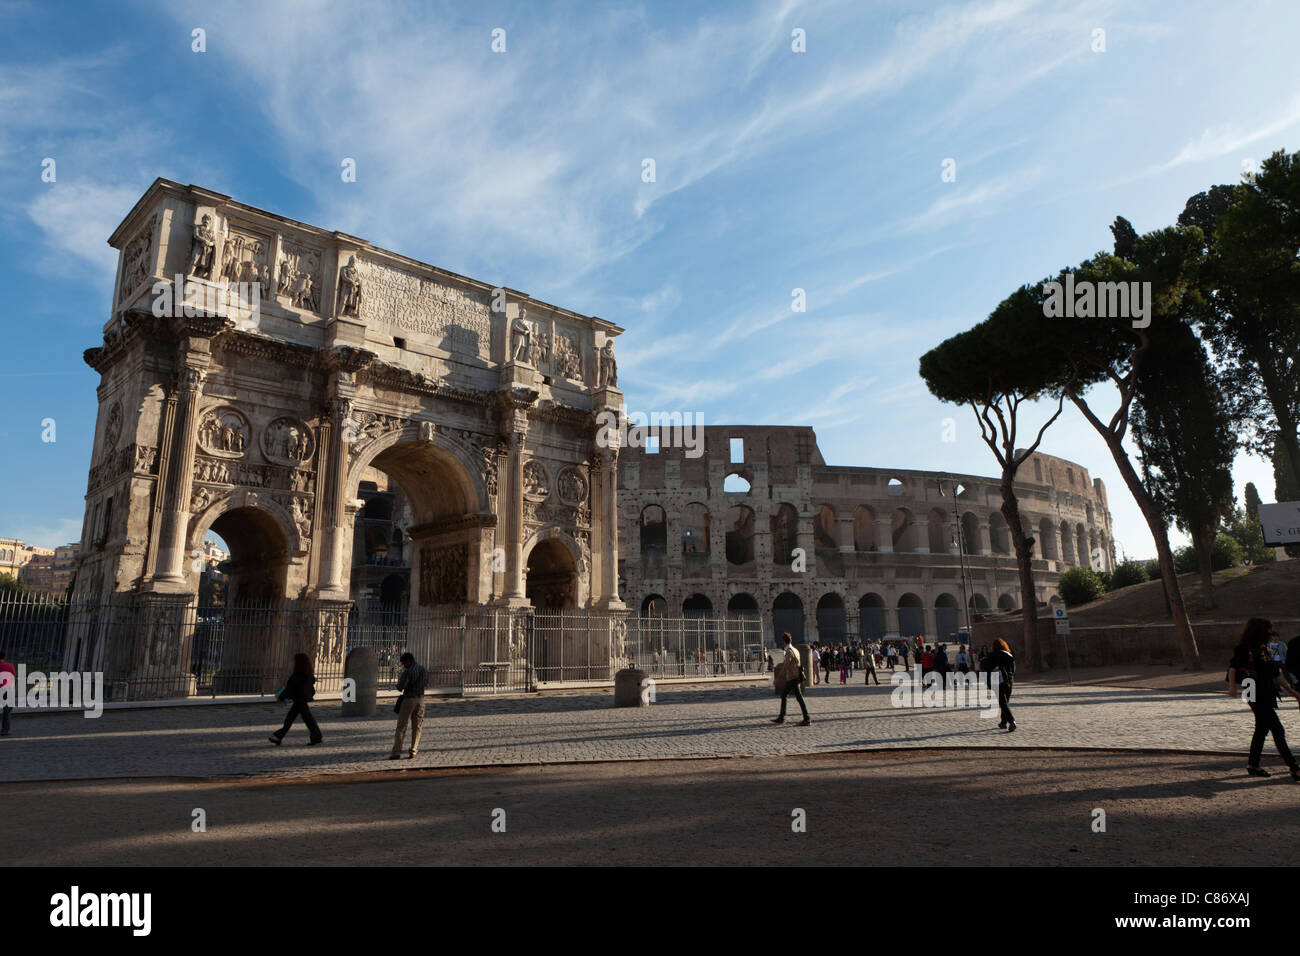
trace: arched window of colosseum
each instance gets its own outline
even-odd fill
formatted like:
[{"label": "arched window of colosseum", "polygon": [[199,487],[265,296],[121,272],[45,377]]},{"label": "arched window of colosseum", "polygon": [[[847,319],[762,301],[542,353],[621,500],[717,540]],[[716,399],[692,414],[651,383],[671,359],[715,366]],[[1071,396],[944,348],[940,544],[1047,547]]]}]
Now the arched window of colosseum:
[{"label": "arched window of colosseum", "polygon": [[775,599],[772,609],[773,630],[779,644],[781,635],[785,632],[790,633],[793,641],[798,644],[804,640],[804,618],[803,603],[798,596],[790,592],[784,592]]},{"label": "arched window of colosseum", "polygon": [[748,494],[751,490],[751,483],[745,478],[737,473],[731,473],[724,478],[723,491],[727,493],[733,493]]},{"label": "arched window of colosseum", "polygon": [[1060,529],[1060,534],[1062,554],[1061,559],[1065,563],[1073,565],[1077,563],[1072,532],[1067,522],[1062,522]]},{"label": "arched window of colosseum", "polygon": [[834,551],[838,549],[838,542],[835,511],[828,505],[822,505],[814,521],[814,545],[816,549]]},{"label": "arched window of colosseum", "polygon": [[936,597],[934,609],[937,641],[952,641],[959,629],[959,602],[952,594],[944,593]]},{"label": "arched window of colosseum", "polygon": [[928,513],[928,545],[930,553],[937,554],[948,554],[952,542],[951,533],[949,529],[949,516],[941,509],[935,508]]},{"label": "arched window of colosseum", "polygon": [[884,600],[879,594],[869,593],[862,596],[859,601],[860,633],[863,640],[880,640],[886,635],[886,613]]},{"label": "arched window of colosseum", "polygon": [[710,616],[713,610],[711,601],[707,596],[696,593],[684,601],[682,607],[683,617],[701,617]]},{"label": "arched window of colosseum", "polygon": [[975,593],[970,596],[969,601],[970,608],[972,612],[982,613],[988,610],[989,606],[987,598],[983,595],[979,593]]},{"label": "arched window of colosseum", "polygon": [[656,505],[650,505],[642,510],[640,529],[640,544],[642,554],[661,553],[666,553],[667,532],[666,517],[664,510]]},{"label": "arched window of colosseum", "polygon": [[866,506],[859,506],[854,510],[853,522],[854,544],[856,552],[869,552],[878,550],[875,538],[875,516],[872,510]]},{"label": "arched window of colosseum", "polygon": [[818,601],[817,612],[818,639],[824,643],[840,644],[847,640],[847,621],[843,599],[837,593],[827,593]]},{"label": "arched window of colosseum", "polygon": [[899,598],[897,608],[899,627],[899,635],[904,638],[911,638],[925,634],[925,618],[924,607],[920,597],[912,593],[905,593]]},{"label": "arched window of colosseum", "polygon": [[1049,560],[1059,560],[1057,535],[1050,519],[1044,517],[1038,522],[1037,549],[1040,557]]},{"label": "arched window of colosseum", "polygon": [[912,514],[908,509],[900,508],[894,512],[891,523],[892,543],[894,552],[915,552],[918,544],[915,522]]},{"label": "arched window of colosseum", "polygon": [[728,615],[739,617],[751,617],[759,615],[760,611],[756,600],[752,595],[745,593],[739,593],[734,595],[729,599],[727,609]]},{"label": "arched window of colosseum", "polygon": [[642,602],[641,607],[641,617],[659,617],[663,616],[667,606],[666,600],[663,596],[656,593],[653,593],[646,596]]},{"label": "arched window of colosseum", "polygon": [[903,482],[897,478],[891,478],[887,485],[887,491],[890,496],[902,496],[906,490]]},{"label": "arched window of colosseum", "polygon": [[1011,553],[1009,528],[1001,512],[995,511],[990,513],[989,520],[990,542],[993,553],[1006,554]]},{"label": "arched window of colosseum", "polygon": [[773,545],[773,563],[777,565],[789,565],[793,559],[792,553],[798,546],[798,513],[792,505],[784,502],[770,518],[770,528]]},{"label": "arched window of colosseum", "polygon": [[1017,605],[1017,600],[1011,593],[1005,593],[999,596],[997,604],[999,610],[1004,611],[1011,611],[1016,609]]},{"label": "arched window of colosseum", "polygon": [[973,512],[967,512],[962,515],[961,525],[963,545],[965,553],[971,555],[980,555],[982,551],[977,518]]},{"label": "arched window of colosseum", "polygon": [[727,512],[726,523],[726,555],[728,562],[734,565],[742,565],[754,561],[753,535],[754,531],[754,512],[746,506],[734,506]]},{"label": "arched window of colosseum", "polygon": [[709,531],[710,517],[707,508],[701,503],[696,502],[687,505],[683,512],[681,524],[681,546],[683,554],[707,554],[709,550]]}]

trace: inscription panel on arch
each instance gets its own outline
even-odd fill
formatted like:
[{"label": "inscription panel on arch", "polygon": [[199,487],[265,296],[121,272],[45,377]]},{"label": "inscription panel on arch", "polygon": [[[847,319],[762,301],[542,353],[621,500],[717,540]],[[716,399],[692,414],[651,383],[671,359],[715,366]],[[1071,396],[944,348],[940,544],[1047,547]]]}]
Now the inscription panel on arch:
[{"label": "inscription panel on arch", "polygon": [[492,315],[487,298],[378,263],[358,259],[357,267],[362,283],[359,316],[369,328],[387,335],[405,337],[420,336],[433,346],[445,351],[489,357],[492,337]]}]

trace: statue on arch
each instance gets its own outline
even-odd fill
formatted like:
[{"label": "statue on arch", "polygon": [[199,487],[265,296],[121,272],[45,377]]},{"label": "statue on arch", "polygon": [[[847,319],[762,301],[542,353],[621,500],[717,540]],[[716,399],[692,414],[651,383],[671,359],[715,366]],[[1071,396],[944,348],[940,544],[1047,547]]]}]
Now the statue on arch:
[{"label": "statue on arch", "polygon": [[526,320],[526,309],[521,305],[517,315],[512,324],[511,361],[530,364],[532,347],[532,328]]},{"label": "statue on arch", "polygon": [[212,226],[212,217],[204,213],[199,224],[194,227],[193,232],[189,269],[189,274],[201,279],[212,279],[215,251],[215,232]]},{"label": "statue on arch", "polygon": [[357,258],[353,254],[341,271],[339,282],[339,315],[346,315],[359,316],[359,308],[362,290],[362,284],[360,275],[355,263]]},{"label": "statue on arch", "polygon": [[612,339],[607,339],[598,357],[598,387],[617,388],[617,365],[614,353],[614,347]]}]

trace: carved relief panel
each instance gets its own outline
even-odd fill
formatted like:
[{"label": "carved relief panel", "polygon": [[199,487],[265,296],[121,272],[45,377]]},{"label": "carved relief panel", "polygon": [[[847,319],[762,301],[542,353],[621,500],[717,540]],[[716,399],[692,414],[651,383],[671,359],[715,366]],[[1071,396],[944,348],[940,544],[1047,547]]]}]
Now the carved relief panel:
[{"label": "carved relief panel", "polygon": [[259,283],[261,297],[268,300],[272,289],[270,267],[270,238],[250,232],[232,224],[228,226],[222,250],[221,278],[231,287],[239,283]]},{"label": "carved relief panel", "polygon": [[261,438],[262,451],[268,460],[284,465],[295,466],[311,459],[314,449],[314,439],[311,428],[300,420],[290,417],[281,417],[272,421],[262,433]]},{"label": "carved relief panel", "polygon": [[244,455],[252,435],[251,427],[244,415],[233,407],[223,406],[207,412],[199,424],[198,433],[198,441],[201,449],[211,455],[226,458],[236,458]]},{"label": "carved relief panel", "polygon": [[276,291],[276,295],[287,300],[296,307],[320,313],[321,266],[322,254],[321,250],[285,240],[282,244],[282,254],[279,264]]},{"label": "carved relief panel", "polygon": [[460,604],[466,602],[468,577],[469,545],[464,542],[440,547],[422,547],[420,554],[420,583],[419,602],[422,606],[446,604]]}]

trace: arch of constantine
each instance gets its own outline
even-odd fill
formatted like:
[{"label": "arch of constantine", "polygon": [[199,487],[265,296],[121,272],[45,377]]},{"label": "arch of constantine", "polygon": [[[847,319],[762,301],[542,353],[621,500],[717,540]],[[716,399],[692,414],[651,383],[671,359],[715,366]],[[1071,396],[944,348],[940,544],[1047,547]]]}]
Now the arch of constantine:
[{"label": "arch of constantine", "polygon": [[[797,638],[834,640],[924,636],[930,640],[947,640],[979,612],[1020,607],[1017,566],[996,477],[826,465],[811,427],[706,426],[703,455],[692,459],[679,447],[624,450],[619,474],[623,593],[641,615],[718,614],[761,616],[767,638],[788,630]],[[1033,571],[1040,604],[1051,600],[1062,570],[1081,564],[1108,571],[1114,567],[1114,546],[1104,484],[1073,462],[1035,452],[1022,467],[1015,489],[1027,534],[1035,538]]]},{"label": "arch of constantine", "polygon": [[[339,669],[344,645],[330,614],[347,606],[359,488],[365,476],[381,470],[403,489],[410,509],[410,608],[538,606],[618,612],[616,449],[596,447],[595,415],[621,407],[612,348],[620,327],[380,249],[361,238],[293,221],[198,187],[157,180],[109,239],[120,252],[111,316],[85,361],[100,374],[99,403],[74,603],[125,601],[160,620],[196,595],[205,536],[212,530],[230,546],[228,596],[231,604],[310,602],[318,618],[290,641]],[[114,666],[124,673],[146,667],[154,652],[147,649]],[[179,654],[173,666],[183,675],[187,655]]]}]

